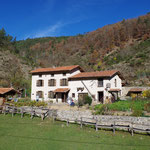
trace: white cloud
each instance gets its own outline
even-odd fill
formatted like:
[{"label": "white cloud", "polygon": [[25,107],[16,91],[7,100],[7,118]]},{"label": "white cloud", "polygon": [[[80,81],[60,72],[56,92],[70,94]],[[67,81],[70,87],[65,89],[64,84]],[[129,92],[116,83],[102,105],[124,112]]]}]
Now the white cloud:
[{"label": "white cloud", "polygon": [[62,27],[64,25],[60,22],[57,22],[57,23],[44,29],[39,31],[35,33],[32,37],[41,37],[52,36],[56,36]]},{"label": "white cloud", "polygon": [[46,27],[35,32],[27,35],[24,37],[24,39],[31,38],[43,37],[52,36],[59,36],[63,28],[64,27],[71,24],[77,23],[87,18],[82,17],[78,17],[80,18],[77,18],[73,20],[72,20],[65,22],[67,21],[59,21],[55,24],[48,27]]}]

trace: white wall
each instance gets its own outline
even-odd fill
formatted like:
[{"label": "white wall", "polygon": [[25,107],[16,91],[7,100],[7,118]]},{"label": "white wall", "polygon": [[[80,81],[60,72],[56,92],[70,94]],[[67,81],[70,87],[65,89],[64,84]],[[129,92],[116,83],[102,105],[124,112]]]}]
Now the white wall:
[{"label": "white wall", "polygon": [[[98,87],[98,79],[90,80],[84,80],[68,81],[68,86],[60,86],[60,79],[64,78],[68,78],[76,74],[80,73],[80,70],[78,70],[72,73],[67,73],[66,76],[63,76],[63,74],[54,74],[54,78],[53,76],[52,78],[50,74],[46,75],[42,75],[42,77],[39,77],[39,75],[33,75],[32,78],[32,85],[31,98],[32,100],[36,100],[36,92],[39,91],[43,91],[44,93],[44,98],[43,100],[54,100],[52,101],[56,102],[56,99],[54,99],[48,98],[48,93],[49,91],[53,91],[58,88],[69,88],[70,90],[69,94],[67,95],[70,97],[72,97],[72,93],[75,93],[75,98],[73,98],[75,101],[78,100],[78,94],[81,93],[87,93],[91,96],[94,95],[95,97],[95,101],[98,102],[98,92],[99,92],[103,91],[104,95],[104,101],[108,95],[108,97],[111,97],[111,94],[107,91],[110,89],[106,88],[106,84],[109,83],[111,84],[111,89],[118,89],[122,90],[122,86],[120,77],[117,75],[109,79],[104,79],[103,84],[105,86],[101,87]],[[51,79],[56,79],[56,86],[48,86],[48,80],[50,80]],[[37,87],[36,84],[37,80],[41,80],[39,79],[44,80],[44,86],[42,87]],[[84,88],[84,90],[82,91],[77,91],[77,88]],[[60,95],[58,98],[58,102],[62,102]],[[117,82],[117,87],[115,87],[115,78]],[[122,94],[121,92],[119,96],[123,95]],[[39,99],[41,100],[43,99]]]},{"label": "white wall", "polygon": [[[43,77],[39,77],[39,75],[32,75],[32,83],[31,98],[32,100],[36,100],[36,92],[39,91],[43,91],[44,93],[44,100],[51,100],[51,98],[48,98],[48,93],[49,91],[53,91],[58,88],[69,88],[69,83],[68,81],[68,86],[60,86],[60,79],[65,78],[69,78],[69,77],[77,74],[80,73],[80,70],[78,70],[72,73],[66,73],[66,76],[63,76],[63,74],[54,74],[54,77],[51,77],[51,74],[43,75],[41,76]],[[48,86],[48,80],[50,80],[51,79],[56,79],[56,86]],[[37,80],[44,80],[44,86],[42,87],[37,87],[36,84]],[[61,102],[61,100],[59,97],[58,102]],[[56,101],[56,99],[52,99],[55,101]],[[41,98],[40,100],[42,100]]]},{"label": "white wall", "polygon": [[[72,99],[77,100],[78,100],[78,94],[81,93],[88,93],[90,97],[91,96],[94,95],[95,97],[95,101],[99,102],[98,101],[98,92],[99,92],[103,91],[104,93],[104,102],[107,96],[110,97],[111,97],[111,94],[108,92],[109,88],[106,88],[106,84],[109,83],[111,84],[111,89],[118,89],[122,90],[122,87],[121,80],[118,75],[117,75],[112,78],[108,79],[104,79],[103,82],[103,87],[98,87],[98,79],[90,80],[81,80],[73,81],[69,81],[69,85],[70,89],[71,89],[69,93],[69,97],[72,97],[72,93],[75,93],[75,98]],[[82,91],[77,91],[77,88],[84,88],[84,90]],[[117,87],[115,87],[115,78],[117,82]],[[121,96],[121,92],[120,95],[118,96]]]}]

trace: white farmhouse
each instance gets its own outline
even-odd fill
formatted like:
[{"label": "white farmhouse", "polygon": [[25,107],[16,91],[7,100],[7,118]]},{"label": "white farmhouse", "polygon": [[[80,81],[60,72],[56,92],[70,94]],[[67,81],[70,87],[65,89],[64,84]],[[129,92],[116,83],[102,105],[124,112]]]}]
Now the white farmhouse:
[{"label": "white farmhouse", "polygon": [[51,68],[44,68],[38,69],[31,71],[32,77],[32,84],[31,99],[34,100],[38,99],[41,100],[53,100],[53,102],[59,102],[57,103],[66,102],[68,97],[70,97],[75,101],[79,100],[79,99],[83,100],[86,95],[92,96],[93,102],[101,103],[105,103],[109,100],[113,101],[122,94],[122,77],[119,71],[113,70],[104,71],[96,72],[84,72],[82,68],[80,66],[76,65],[74,66],[70,66]]}]

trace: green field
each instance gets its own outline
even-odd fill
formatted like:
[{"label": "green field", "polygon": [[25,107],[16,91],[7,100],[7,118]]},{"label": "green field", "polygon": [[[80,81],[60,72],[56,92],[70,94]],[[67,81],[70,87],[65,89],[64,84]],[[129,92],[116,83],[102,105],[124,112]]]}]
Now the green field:
[{"label": "green field", "polygon": [[0,150],[110,150],[108,149],[115,150],[150,150],[150,135],[144,135],[136,134],[132,137],[128,132],[117,131],[115,135],[110,131],[99,130],[97,133],[93,128],[85,127],[81,130],[79,125],[70,124],[68,128],[64,122],[57,122],[59,121],[53,123],[51,119],[46,119],[42,122],[40,118],[35,118],[32,120],[27,116],[21,119],[20,116],[17,115],[12,118],[10,114],[5,116],[1,114],[0,117]]}]

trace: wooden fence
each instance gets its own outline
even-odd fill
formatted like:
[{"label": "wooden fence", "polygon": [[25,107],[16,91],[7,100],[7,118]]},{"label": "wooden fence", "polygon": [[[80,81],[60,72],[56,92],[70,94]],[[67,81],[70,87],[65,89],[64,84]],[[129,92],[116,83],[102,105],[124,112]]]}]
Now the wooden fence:
[{"label": "wooden fence", "polygon": [[67,126],[69,126],[69,123],[74,123],[79,124],[82,129],[83,127],[83,125],[89,125],[95,128],[96,131],[98,131],[98,129],[108,129],[112,130],[114,134],[115,134],[116,129],[117,130],[122,130],[130,132],[132,136],[137,132],[138,133],[145,133],[150,134],[150,125],[137,123],[126,121],[115,121],[111,122],[111,121],[108,122],[99,120],[98,118],[92,118],[82,117],[79,119],[60,118],[59,118],[55,116],[53,116],[53,120],[55,121],[59,120],[57,121],[65,121]]},{"label": "wooden fence", "polygon": [[21,114],[21,118],[25,117],[24,116],[24,114],[29,114],[31,117],[31,119],[36,116],[41,117],[42,120],[49,115],[49,109],[41,107],[25,107],[27,106],[22,107],[18,107],[7,105],[1,106],[1,109],[2,107],[1,111],[5,116],[7,113],[11,113],[13,118],[14,114]]},{"label": "wooden fence", "polygon": [[[14,114],[20,114],[22,119],[24,115],[25,114],[29,114],[31,117],[32,120],[34,116],[42,117],[41,118],[43,121],[45,117],[49,116],[53,117],[53,121],[59,120],[60,121],[65,121],[68,127],[70,123],[74,123],[79,124],[82,129],[83,127],[83,125],[89,125],[95,128],[96,131],[98,131],[98,129],[108,129],[112,130],[115,135],[115,133],[116,130],[122,130],[130,132],[132,136],[137,132],[140,133],[145,133],[150,134],[150,125],[148,124],[143,124],[127,121],[108,121],[100,120],[100,119],[96,117],[92,118],[85,117],[77,118],[64,118],[57,116],[57,113],[52,114],[51,111],[53,111],[46,108],[40,107],[18,107],[6,105],[5,106],[1,106],[1,111],[4,115],[8,113],[11,113],[13,118]],[[51,113],[51,116],[50,114]]]}]

